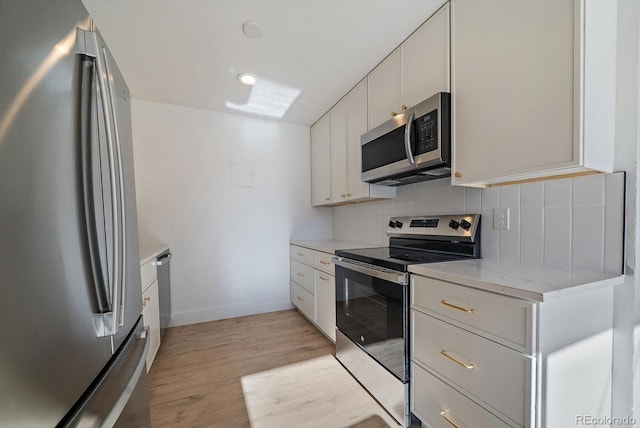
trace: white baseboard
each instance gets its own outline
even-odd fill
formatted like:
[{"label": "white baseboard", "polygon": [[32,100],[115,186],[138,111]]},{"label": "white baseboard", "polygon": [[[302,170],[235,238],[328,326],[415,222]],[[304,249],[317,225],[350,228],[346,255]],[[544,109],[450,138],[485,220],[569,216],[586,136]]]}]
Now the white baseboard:
[{"label": "white baseboard", "polygon": [[205,322],[244,316],[264,313],[290,309],[294,308],[290,301],[286,301],[263,303],[253,303],[216,307],[205,308],[191,311],[173,312],[169,327],[172,327]]}]

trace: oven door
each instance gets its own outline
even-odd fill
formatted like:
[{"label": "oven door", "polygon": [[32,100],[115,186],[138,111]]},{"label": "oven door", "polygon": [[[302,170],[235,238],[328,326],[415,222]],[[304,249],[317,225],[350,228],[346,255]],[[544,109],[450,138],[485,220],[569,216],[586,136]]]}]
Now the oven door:
[{"label": "oven door", "polygon": [[408,289],[407,274],[382,268],[378,268],[340,257],[334,257],[336,285],[336,327],[341,332],[377,361],[402,382],[408,382]]}]

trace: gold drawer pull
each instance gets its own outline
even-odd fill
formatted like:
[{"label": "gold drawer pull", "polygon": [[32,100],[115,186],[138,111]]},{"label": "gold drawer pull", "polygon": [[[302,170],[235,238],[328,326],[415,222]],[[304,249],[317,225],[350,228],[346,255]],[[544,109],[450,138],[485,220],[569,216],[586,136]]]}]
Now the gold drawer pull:
[{"label": "gold drawer pull", "polygon": [[465,368],[470,370],[476,367],[474,364],[468,364],[463,362],[448,354],[446,350],[441,350],[440,354],[459,365]]},{"label": "gold drawer pull", "polygon": [[148,302],[152,301],[150,296],[145,296],[143,300],[143,306],[146,306]]},{"label": "gold drawer pull", "polygon": [[304,277],[304,274],[299,272],[298,271],[297,276],[302,277]]},{"label": "gold drawer pull", "polygon": [[445,300],[444,299],[439,302],[443,305],[456,310],[470,314],[472,314],[474,313],[474,309],[470,309],[459,306],[449,303]]},{"label": "gold drawer pull", "polygon": [[447,416],[447,412],[445,411],[441,411],[440,414],[444,420],[448,422],[451,426],[455,428],[459,428],[459,426],[455,423]]},{"label": "gold drawer pull", "polygon": [[329,265],[331,263],[321,260],[320,263],[325,265]]},{"label": "gold drawer pull", "polygon": [[306,254],[298,252],[297,255],[301,257],[302,257]]},{"label": "gold drawer pull", "polygon": [[296,297],[298,301],[303,302],[304,302],[304,299],[299,296]]},{"label": "gold drawer pull", "polygon": [[321,280],[325,281],[329,281],[329,279],[321,275],[319,276]]}]

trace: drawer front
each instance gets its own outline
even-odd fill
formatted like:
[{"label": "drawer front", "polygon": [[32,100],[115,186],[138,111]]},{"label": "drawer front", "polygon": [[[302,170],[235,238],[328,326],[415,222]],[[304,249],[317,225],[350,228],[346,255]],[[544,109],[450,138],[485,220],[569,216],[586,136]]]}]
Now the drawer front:
[{"label": "drawer front", "polygon": [[291,260],[290,267],[290,279],[307,290],[310,294],[315,294],[314,285],[314,275],[315,269],[311,267],[294,260]]},{"label": "drawer front", "polygon": [[528,302],[443,281],[416,275],[411,275],[411,296],[413,308],[428,313],[503,344],[525,354],[532,355],[536,352],[534,340],[535,334],[535,304]]},{"label": "drawer front", "polygon": [[157,269],[155,265],[154,266],[155,258],[141,266],[141,283],[143,291],[147,289],[157,278]]},{"label": "drawer front", "polygon": [[315,296],[310,293],[306,290],[294,282],[290,282],[290,292],[291,302],[302,312],[308,316],[311,320],[315,321]]},{"label": "drawer front", "polygon": [[330,254],[316,251],[315,254],[314,264],[316,268],[335,276],[335,266],[331,260],[334,254]]},{"label": "drawer front", "polygon": [[494,342],[414,310],[411,315],[412,321],[412,343],[411,358],[437,373],[524,427],[531,416],[531,406],[533,370],[532,359]]},{"label": "drawer front", "polygon": [[435,428],[451,428],[455,426],[462,428],[480,427],[505,428],[516,425],[510,425],[501,420],[442,381],[417,364],[412,362],[411,367],[412,378],[411,385],[411,411],[427,426]]},{"label": "drawer front", "polygon": [[290,257],[295,260],[299,261],[308,265],[313,266],[314,264],[314,255],[315,251],[310,249],[293,245],[290,245]]}]

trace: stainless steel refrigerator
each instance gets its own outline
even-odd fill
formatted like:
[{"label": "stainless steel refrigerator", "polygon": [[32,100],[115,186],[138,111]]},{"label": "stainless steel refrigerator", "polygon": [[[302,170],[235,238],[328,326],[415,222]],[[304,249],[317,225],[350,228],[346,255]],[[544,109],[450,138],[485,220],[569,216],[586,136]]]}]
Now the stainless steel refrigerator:
[{"label": "stainless steel refrigerator", "polygon": [[149,412],[145,360],[148,344],[140,316],[142,308],[137,235],[129,90],[115,62],[80,0],[0,0],[0,427],[106,426],[149,427]]}]

